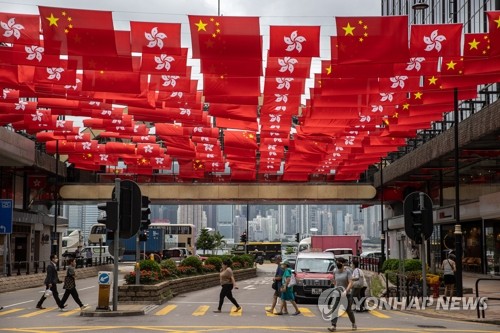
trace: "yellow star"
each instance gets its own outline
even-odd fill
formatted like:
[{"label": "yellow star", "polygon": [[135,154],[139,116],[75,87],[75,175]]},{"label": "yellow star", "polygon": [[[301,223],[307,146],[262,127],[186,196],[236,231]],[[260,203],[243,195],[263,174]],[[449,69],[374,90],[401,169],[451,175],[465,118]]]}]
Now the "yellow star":
[{"label": "yellow star", "polygon": [[52,13],[51,12],[50,17],[46,17],[46,18],[49,22],[49,26],[52,26],[53,25],[57,27],[58,26],[57,21],[60,19],[55,17],[54,17]]},{"label": "yellow star", "polygon": [[353,31],[355,28],[356,27],[351,27],[349,23],[348,22],[347,26],[342,28],[345,32],[345,36],[349,35],[353,36]]},{"label": "yellow star", "polygon": [[478,49],[478,45],[481,43],[477,41],[476,40],[474,37],[473,41],[472,41],[468,43],[470,46],[470,50],[475,49],[477,50]]},{"label": "yellow star", "polygon": [[423,94],[424,93],[418,92],[414,94],[415,99],[421,99],[421,98]]},{"label": "yellow star", "polygon": [[493,21],[497,23],[497,28],[500,28],[500,15],[497,20],[495,20]]},{"label": "yellow star", "polygon": [[436,85],[436,83],[438,79],[439,78],[437,78],[434,76],[433,76],[427,80],[429,80],[429,85]]},{"label": "yellow star", "polygon": [[450,62],[445,65],[447,65],[447,69],[449,70],[452,69],[450,70],[455,70],[455,65],[458,63],[455,63],[452,59]]},{"label": "yellow star", "polygon": [[411,104],[406,103],[404,104],[403,105],[403,110],[408,110],[410,105]]},{"label": "yellow star", "polygon": [[392,117],[394,118],[398,118],[399,117],[399,113],[397,112],[395,112]]},{"label": "yellow star", "polygon": [[332,71],[332,67],[330,64],[329,67],[326,68],[326,74],[329,75],[330,75]]},{"label": "yellow star", "polygon": [[196,25],[198,29],[197,31],[202,31],[200,30],[206,31],[206,29],[207,23],[202,23],[204,22],[200,19],[201,20],[197,23],[194,24]]}]

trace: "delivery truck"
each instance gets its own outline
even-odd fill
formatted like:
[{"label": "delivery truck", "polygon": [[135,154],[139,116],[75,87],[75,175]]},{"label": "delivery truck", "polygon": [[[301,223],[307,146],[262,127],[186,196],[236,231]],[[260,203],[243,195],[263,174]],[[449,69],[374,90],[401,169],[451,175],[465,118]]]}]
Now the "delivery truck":
[{"label": "delivery truck", "polygon": [[[359,256],[362,252],[362,241],[360,235],[312,235],[311,238],[311,249],[321,249],[322,251],[326,251],[334,253],[337,257],[341,256],[350,261],[353,256]],[[348,253],[350,249],[351,253]]]}]

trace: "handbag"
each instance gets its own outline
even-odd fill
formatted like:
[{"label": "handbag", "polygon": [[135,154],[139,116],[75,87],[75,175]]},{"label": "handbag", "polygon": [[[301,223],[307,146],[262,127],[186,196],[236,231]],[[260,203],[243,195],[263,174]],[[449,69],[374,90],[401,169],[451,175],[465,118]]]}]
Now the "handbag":
[{"label": "handbag", "polygon": [[278,288],[278,284],[277,281],[274,281],[272,284],[272,289],[276,290],[277,292]]},{"label": "handbag", "polygon": [[293,272],[290,278],[290,281],[288,285],[288,287],[292,287],[292,286],[296,285],[296,278],[294,273]]},{"label": "handbag", "polygon": [[44,297],[47,298],[51,297],[53,294],[51,290],[50,289],[46,289],[44,293]]},{"label": "handbag", "polygon": [[72,289],[76,287],[75,280],[73,276],[66,276],[64,280],[63,290],[64,289]]},{"label": "handbag", "polygon": [[366,282],[364,275],[364,273],[358,268],[357,268],[359,273],[359,277],[357,279],[353,279],[353,288],[362,288],[365,286]]}]

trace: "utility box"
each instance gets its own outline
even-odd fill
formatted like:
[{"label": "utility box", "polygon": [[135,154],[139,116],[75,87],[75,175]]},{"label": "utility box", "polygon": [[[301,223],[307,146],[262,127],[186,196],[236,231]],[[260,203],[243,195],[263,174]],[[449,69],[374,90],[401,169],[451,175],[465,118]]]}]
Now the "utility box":
[{"label": "utility box", "polygon": [[112,272],[106,271],[100,271],[98,274],[99,293],[98,294],[98,304],[96,310],[103,310],[110,311],[109,302],[111,282],[112,280]]}]

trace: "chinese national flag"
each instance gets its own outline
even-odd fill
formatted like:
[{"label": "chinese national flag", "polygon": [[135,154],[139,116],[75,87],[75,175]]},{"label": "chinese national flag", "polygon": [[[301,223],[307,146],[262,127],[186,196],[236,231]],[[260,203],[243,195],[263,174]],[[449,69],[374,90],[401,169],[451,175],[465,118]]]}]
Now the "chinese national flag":
[{"label": "chinese national flag", "polygon": [[113,27],[112,13],[108,11],[82,10],[39,6],[39,9],[44,39],[44,47],[48,53],[57,53],[72,55],[94,55],[97,53],[102,56],[112,56],[117,54],[116,47],[114,25]]},{"label": "chinese national flag", "polygon": [[249,149],[258,149],[256,138],[256,133],[249,131],[238,131],[224,130],[224,146],[240,148]]},{"label": "chinese national flag", "polygon": [[131,40],[132,52],[151,53],[156,53],[165,52],[171,49],[181,49],[181,23],[166,23],[144,22],[138,22],[130,21],[131,31]]},{"label": "chinese national flag", "polygon": [[490,54],[492,56],[500,56],[500,11],[490,11],[492,12],[487,12],[488,20],[489,31],[489,35],[490,41],[492,46]]},{"label": "chinese national flag", "polygon": [[464,35],[464,41],[463,54],[465,58],[481,58],[488,57],[490,52],[490,39],[488,33],[469,33]]},{"label": "chinese national flag", "polygon": [[131,72],[109,71],[96,71],[88,70],[83,73],[82,87],[84,91],[98,91],[124,93],[141,93],[141,88],[139,73]]},{"label": "chinese national flag", "polygon": [[193,58],[218,57],[223,57],[258,58],[262,58],[262,45],[260,31],[259,18],[255,17],[207,16],[195,16],[189,15],[189,23],[191,31]]},{"label": "chinese national flag", "polygon": [[4,13],[0,13],[0,42],[28,45],[39,45],[40,41],[39,34],[39,16],[37,15],[16,14]]},{"label": "chinese national flag", "polygon": [[411,29],[410,48],[410,55],[413,57],[418,57],[420,56],[428,58],[460,56],[462,31],[463,24],[447,24],[425,25],[412,25]]},{"label": "chinese national flag", "polygon": [[386,63],[391,62],[405,62],[408,58],[408,16],[387,16],[385,17],[336,17],[338,56],[339,63],[349,63],[372,62]]},{"label": "chinese national flag", "polygon": [[272,57],[281,57],[285,56],[296,57],[320,57],[320,52],[319,48],[320,44],[320,26],[270,26],[270,46],[269,55]]}]

